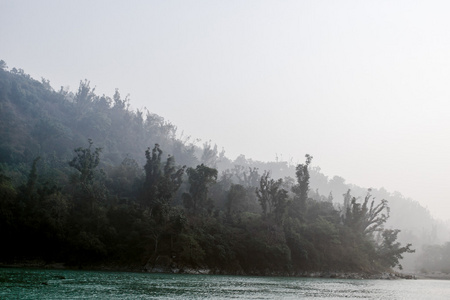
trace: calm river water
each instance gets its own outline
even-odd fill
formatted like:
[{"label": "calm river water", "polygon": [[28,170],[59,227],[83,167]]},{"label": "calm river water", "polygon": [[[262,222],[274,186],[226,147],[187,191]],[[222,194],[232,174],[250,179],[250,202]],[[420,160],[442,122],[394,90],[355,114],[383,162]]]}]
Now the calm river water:
[{"label": "calm river water", "polygon": [[450,281],[436,280],[357,280],[269,277],[186,275],[84,271],[54,270],[16,269],[0,268],[0,299],[313,299],[429,299],[450,299]]}]

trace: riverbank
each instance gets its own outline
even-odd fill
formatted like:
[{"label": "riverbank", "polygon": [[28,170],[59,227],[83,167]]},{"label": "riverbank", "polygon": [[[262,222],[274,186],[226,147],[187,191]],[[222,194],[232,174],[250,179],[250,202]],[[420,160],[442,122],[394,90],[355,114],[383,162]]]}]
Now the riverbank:
[{"label": "riverbank", "polygon": [[417,279],[429,279],[446,280],[450,280],[450,274],[446,273],[438,272],[432,272],[428,273],[418,273],[415,275]]},{"label": "riverbank", "polygon": [[385,280],[408,279],[443,279],[450,280],[450,274],[405,274],[392,271],[388,272],[372,273],[359,272],[317,271],[284,272],[272,272],[268,270],[265,272],[256,272],[246,273],[242,271],[234,272],[229,272],[222,270],[213,270],[206,268],[170,268],[161,266],[151,267],[147,266],[131,265],[103,264],[95,265],[85,265],[77,267],[73,266],[68,266],[63,263],[46,263],[43,261],[34,260],[30,261],[24,261],[8,263],[0,263],[0,268],[21,268],[42,269],[65,270],[88,270],[99,271],[122,272],[149,273],[180,274],[205,275],[227,275],[250,276],[285,277],[323,278],[336,279],[378,279]]}]

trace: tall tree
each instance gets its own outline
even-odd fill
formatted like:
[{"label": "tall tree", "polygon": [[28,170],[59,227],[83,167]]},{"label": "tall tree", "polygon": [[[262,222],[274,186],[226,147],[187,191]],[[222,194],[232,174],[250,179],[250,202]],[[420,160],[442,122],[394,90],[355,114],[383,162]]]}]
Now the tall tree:
[{"label": "tall tree", "polygon": [[151,215],[161,222],[162,219],[166,220],[169,213],[170,206],[174,195],[178,190],[182,182],[182,178],[185,171],[185,166],[181,167],[176,167],[174,157],[169,155],[164,165],[161,162],[161,157],[163,152],[160,148],[159,144],[156,143],[150,154],[150,148],[147,149],[145,154],[147,161],[144,167],[146,175],[144,185],[143,202],[144,206],[150,209]]},{"label": "tall tree", "polygon": [[282,188],[281,187],[283,183],[282,179],[275,181],[274,179],[270,179],[270,172],[265,172],[261,177],[260,182],[260,186],[256,190],[257,196],[262,208],[264,216],[273,216],[277,222],[281,222],[282,217],[284,213],[287,197],[288,199],[287,191]]},{"label": "tall tree", "polygon": [[183,200],[185,207],[192,211],[195,214],[205,210],[212,211],[212,202],[209,197],[208,193],[210,186],[216,183],[218,172],[216,169],[208,167],[202,164],[195,168],[187,168],[187,175],[188,173],[190,187],[189,188],[189,193],[183,193]]},{"label": "tall tree", "polygon": [[308,168],[310,164],[313,157],[308,154],[305,155],[306,159],[306,160],[304,164],[299,164],[296,168],[297,185],[293,186],[293,191],[296,195],[299,201],[304,205],[308,196],[309,188],[309,181],[310,177]]},{"label": "tall tree", "polygon": [[304,164],[299,164],[296,168],[296,172],[297,184],[292,187],[292,192],[295,194],[293,202],[291,204],[291,209],[290,213],[292,217],[294,217],[302,219],[306,212],[306,202],[308,198],[309,186],[309,181],[310,177],[309,172],[309,166],[313,157],[308,154],[305,154],[306,160]]},{"label": "tall tree", "polygon": [[161,161],[161,157],[163,152],[160,148],[159,144],[155,144],[154,148],[150,151],[149,147],[145,152],[146,159],[146,163],[144,167],[145,172],[144,193],[143,197],[144,197],[143,201],[145,206],[151,207],[153,201],[155,200],[157,192],[157,184],[162,174]]},{"label": "tall tree", "polygon": [[381,243],[377,248],[377,257],[381,264],[385,267],[394,267],[398,266],[400,270],[403,268],[399,261],[403,258],[403,253],[412,253],[416,251],[411,248],[412,244],[408,244],[402,247],[400,243],[395,240],[397,240],[397,236],[400,231],[399,229],[393,230],[387,229],[382,231],[382,237],[383,239]]},{"label": "tall tree", "polygon": [[97,171],[96,169],[100,162],[100,154],[103,148],[98,148],[92,149],[93,141],[89,138],[89,146],[86,148],[80,147],[75,149],[76,156],[68,164],[79,172],[73,175],[72,181],[80,187],[75,190],[76,197],[79,201],[82,208],[90,213],[93,213],[94,205],[106,198],[106,189],[102,181],[104,175],[103,170]]},{"label": "tall tree", "polygon": [[78,180],[83,184],[87,184],[93,181],[95,173],[94,174],[95,170],[99,164],[100,160],[100,154],[103,148],[95,148],[93,152],[92,149],[93,141],[90,139],[88,139],[89,144],[88,148],[79,147],[74,150],[76,155],[69,163],[70,166],[74,168],[79,172],[78,176]]},{"label": "tall tree", "polygon": [[[370,188],[366,195],[362,204],[357,202],[357,198],[353,197],[350,204],[347,208],[347,210],[344,217],[343,216],[344,224],[353,229],[354,231],[364,235],[370,235],[376,231],[380,231],[383,225],[389,217],[389,212],[390,210],[388,205],[387,200],[381,200],[379,204],[375,204],[375,197],[374,199],[370,193],[371,192]],[[370,198],[372,200],[369,205]]]}]

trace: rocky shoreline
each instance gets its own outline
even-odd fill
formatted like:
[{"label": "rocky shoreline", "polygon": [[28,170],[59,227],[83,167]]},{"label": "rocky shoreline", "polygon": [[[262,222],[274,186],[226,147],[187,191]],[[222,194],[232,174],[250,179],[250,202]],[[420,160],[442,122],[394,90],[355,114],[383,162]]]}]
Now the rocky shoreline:
[{"label": "rocky shoreline", "polygon": [[385,280],[406,279],[416,279],[415,275],[399,273],[397,272],[368,273],[356,272],[314,272],[306,271],[293,274],[274,272],[256,273],[248,274],[237,272],[238,273],[230,272],[214,271],[207,269],[184,269],[180,270],[176,269],[170,271],[154,268],[148,271],[150,273],[162,273],[183,274],[206,275],[231,275],[254,276],[288,277],[322,278],[349,279],[381,279]]},{"label": "rocky shoreline", "polygon": [[66,266],[64,263],[46,263],[42,261],[20,261],[22,262],[4,263],[0,263],[0,268],[31,268],[44,269],[67,270],[77,270],[81,269],[86,270],[106,271],[133,272],[141,273],[145,272],[152,273],[181,274],[204,275],[224,275],[259,276],[292,277],[321,278],[350,279],[378,279],[385,280],[408,279],[450,279],[450,276],[440,276],[435,274],[435,276],[427,276],[423,274],[405,274],[393,271],[389,272],[374,273],[356,272],[322,271],[304,271],[292,273],[267,271],[263,272],[256,272],[246,273],[242,271],[232,272],[221,270],[214,270],[206,268],[172,268],[164,266],[157,266],[151,267],[147,265],[143,267],[136,265],[120,265],[114,264],[88,265],[81,267]]}]

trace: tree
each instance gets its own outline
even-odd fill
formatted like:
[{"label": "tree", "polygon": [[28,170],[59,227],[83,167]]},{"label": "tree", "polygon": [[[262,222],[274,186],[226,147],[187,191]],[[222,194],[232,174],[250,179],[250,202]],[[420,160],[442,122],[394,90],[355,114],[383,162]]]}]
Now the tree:
[{"label": "tree", "polygon": [[202,164],[195,168],[188,168],[186,172],[187,172],[189,179],[190,188],[189,189],[189,193],[182,193],[183,200],[185,207],[191,210],[195,214],[199,213],[198,212],[206,209],[210,212],[212,209],[212,202],[208,195],[209,188],[212,184],[216,183],[218,172],[216,169],[208,167]]},{"label": "tree", "polygon": [[293,200],[291,204],[290,203],[291,208],[290,215],[293,217],[303,219],[306,213],[307,208],[306,203],[308,198],[309,186],[309,181],[310,177],[308,168],[310,164],[313,157],[308,154],[305,154],[306,160],[304,164],[299,164],[296,168],[296,172],[297,184],[292,187],[292,191],[295,195]]},{"label": "tree", "polygon": [[218,156],[218,152],[217,145],[212,146],[210,142],[205,142],[203,145],[203,152],[201,158],[201,162],[207,166],[214,168],[216,168]]},{"label": "tree", "polygon": [[277,222],[281,222],[282,217],[286,206],[286,201],[288,197],[287,191],[282,188],[281,187],[283,183],[282,178],[276,181],[273,179],[269,179],[270,173],[266,171],[261,177],[260,182],[260,186],[256,190],[256,194],[262,208],[264,216],[269,216],[273,215]]},{"label": "tree", "polygon": [[[344,225],[348,227],[353,233],[359,247],[358,251],[370,245],[375,245],[375,248],[371,247],[370,252],[365,251],[369,259],[376,260],[382,267],[386,268],[398,266],[401,270],[402,266],[398,263],[404,253],[411,253],[415,251],[411,249],[411,244],[402,247],[400,243],[395,241],[400,230],[383,229],[383,226],[389,217],[389,208],[387,200],[382,200],[376,205],[375,200],[370,193],[372,189],[369,189],[362,203],[358,203],[356,198],[352,197],[351,201],[342,217]],[[374,232],[380,232],[383,240],[377,244],[374,239]],[[348,200],[350,196],[350,191],[343,195]]]},{"label": "tree", "polygon": [[91,88],[90,85],[90,81],[86,80],[84,82],[80,81],[79,89],[75,95],[75,101],[79,106],[82,110],[87,108],[88,106],[94,102],[97,97],[95,94],[95,88]]},{"label": "tree", "polygon": [[116,89],[114,95],[113,94],[114,109],[119,110],[128,110],[129,104],[129,96],[127,95],[125,99],[122,100],[118,89]]},{"label": "tree", "polygon": [[26,201],[31,201],[33,197],[33,194],[35,191],[37,180],[37,163],[40,159],[40,157],[38,157],[33,160],[33,162],[32,167],[28,177],[28,179],[25,191],[25,196],[27,197]]},{"label": "tree", "polygon": [[238,210],[239,206],[246,202],[247,194],[245,187],[239,184],[232,184],[228,192],[227,196],[226,205],[227,215],[231,217],[232,213]]},{"label": "tree", "polygon": [[345,218],[347,212],[350,208],[352,198],[351,194],[351,190],[349,188],[346,193],[342,195],[344,196],[343,207],[342,213]]},{"label": "tree", "polygon": [[[357,203],[357,199],[353,197],[350,204],[347,208],[346,212],[343,218],[344,224],[348,226],[354,230],[354,231],[366,236],[380,230],[389,217],[389,207],[387,201],[383,199],[376,206],[374,197],[369,205],[369,201],[372,197],[371,193],[370,195],[371,189],[370,188],[367,194],[364,199],[363,203]],[[349,195],[349,192],[345,195]]]},{"label": "tree", "polygon": [[6,62],[4,60],[0,60],[0,70],[4,70],[8,68]]},{"label": "tree", "polygon": [[120,165],[111,167],[108,170],[108,179],[109,177],[107,188],[119,199],[137,199],[139,190],[143,183],[143,171],[142,169],[135,160],[128,157],[126,157],[121,163]]},{"label": "tree", "polygon": [[400,243],[396,242],[398,233],[401,231],[397,229],[393,230],[387,229],[382,231],[382,242],[377,248],[377,257],[381,264],[386,267],[394,267],[398,266],[401,271],[402,266],[398,261],[403,258],[403,253],[413,253],[416,251],[411,248],[412,244],[407,244],[406,246],[402,247]]},{"label": "tree", "polygon": [[79,147],[75,149],[76,156],[69,163],[69,165],[79,171],[79,175],[78,178],[81,183],[85,185],[92,182],[95,174],[95,170],[99,164],[100,160],[100,154],[103,148],[95,148],[94,152],[91,149],[93,142],[91,139],[88,139],[89,144],[88,148]]},{"label": "tree", "polygon": [[0,167],[0,225],[2,237],[2,242],[4,246],[0,248],[0,257],[5,258],[10,255],[14,255],[14,248],[17,243],[18,236],[17,235],[18,219],[17,215],[19,211],[17,208],[17,192],[13,186],[10,178],[2,174],[2,171]]},{"label": "tree", "polygon": [[255,167],[251,168],[252,167],[248,167],[248,172],[243,170],[246,168],[240,165],[235,165],[234,169],[232,170],[233,174],[238,180],[239,184],[240,184],[246,187],[256,187],[259,185],[259,181],[261,176],[259,173],[259,169]]},{"label": "tree", "polygon": [[147,149],[145,153],[147,161],[144,167],[145,171],[145,176],[143,200],[144,206],[150,209],[150,213],[158,222],[166,219],[168,215],[172,198],[179,188],[182,182],[182,178],[185,171],[185,166],[179,168],[175,167],[175,161],[174,157],[169,155],[164,165],[161,164],[161,157],[163,153],[158,144],[155,145],[150,154],[150,148]]},{"label": "tree", "polygon": [[309,181],[310,177],[308,168],[310,164],[313,157],[308,154],[305,155],[307,161],[303,164],[299,164],[296,168],[296,175],[298,184],[293,187],[293,191],[296,195],[297,199],[304,205],[308,196],[309,188]]},{"label": "tree", "polygon": [[163,152],[160,148],[159,144],[155,144],[154,148],[150,151],[149,147],[145,152],[146,159],[146,163],[144,167],[145,172],[144,193],[144,205],[150,207],[152,202],[156,198],[157,188],[157,183],[162,174],[161,161],[161,157]]},{"label": "tree", "polygon": [[76,189],[75,194],[81,205],[83,210],[87,210],[89,213],[93,213],[94,204],[103,200],[106,198],[106,189],[101,180],[104,174],[102,169],[99,173],[96,169],[100,162],[100,154],[103,148],[98,148],[92,149],[93,142],[90,138],[88,148],[79,147],[74,150],[77,155],[68,164],[79,172],[71,178],[75,184],[80,186],[80,189]]}]

